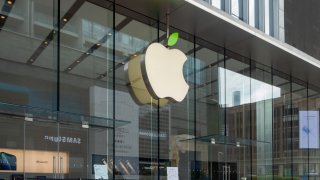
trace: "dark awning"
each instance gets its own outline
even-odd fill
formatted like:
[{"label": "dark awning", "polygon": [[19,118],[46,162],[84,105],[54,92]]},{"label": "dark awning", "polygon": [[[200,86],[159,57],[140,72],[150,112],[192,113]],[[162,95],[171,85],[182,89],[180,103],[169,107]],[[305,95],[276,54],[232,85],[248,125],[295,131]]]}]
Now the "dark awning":
[{"label": "dark awning", "polygon": [[174,27],[182,30],[188,33],[193,34],[200,38],[220,46],[225,47],[230,50],[266,65],[271,66],[280,71],[288,74],[292,74],[293,76],[316,86],[320,86],[320,61],[301,51],[289,45],[269,36],[241,21],[229,15],[224,12],[213,7],[201,0],[118,0],[115,3],[156,19],[159,17],[161,22],[165,23],[166,19],[166,14],[169,8],[170,16],[170,25]]}]

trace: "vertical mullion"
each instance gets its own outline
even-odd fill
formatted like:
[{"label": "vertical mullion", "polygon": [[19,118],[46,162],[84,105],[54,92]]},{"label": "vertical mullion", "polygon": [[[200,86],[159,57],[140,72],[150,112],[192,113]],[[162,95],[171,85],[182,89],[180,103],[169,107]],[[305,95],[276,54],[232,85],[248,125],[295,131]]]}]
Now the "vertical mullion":
[{"label": "vertical mullion", "polygon": [[[223,61],[224,65],[224,94],[225,95],[224,100],[225,101],[224,104],[224,154],[226,154],[227,149],[226,151],[227,146],[226,142],[227,130],[227,105],[226,107],[227,101],[227,89],[226,91],[227,87],[227,83],[226,78],[227,80],[226,73],[226,48],[224,47],[223,51],[224,57]],[[223,158],[224,162],[221,163],[225,165],[226,165],[226,160],[227,159]],[[218,167],[220,166],[218,163]],[[224,156],[225,158],[225,155]]]},{"label": "vertical mullion", "polygon": [[57,16],[57,21],[59,21],[55,24],[57,24],[57,76],[56,93],[56,111],[60,111],[60,24],[60,0],[58,0],[57,7],[58,5]]},{"label": "vertical mullion", "polygon": [[225,99],[224,106],[224,136],[227,136],[226,127],[227,121],[226,123],[227,119],[226,116],[227,112],[226,101],[227,101],[226,94],[227,93],[226,90],[227,86],[226,77],[226,50],[224,46],[224,52],[223,50],[224,55],[224,59],[223,61],[225,70],[224,68],[224,87],[225,85],[224,89],[225,93],[224,91],[225,96],[224,99]]},{"label": "vertical mullion", "polygon": [[[193,46],[194,44],[193,51],[193,57],[194,65],[193,69],[194,73],[193,75],[194,83],[193,82],[194,86],[194,140],[195,138],[194,145],[194,169],[195,171],[196,172],[196,162],[197,160],[196,155],[197,151],[196,140],[197,135],[196,133],[197,129],[195,128],[197,128],[196,123],[196,117],[197,113],[196,108],[196,37],[194,34],[193,39]],[[197,174],[195,173],[195,175]]]},{"label": "vertical mullion", "polygon": [[249,63],[250,69],[249,73],[250,79],[250,86],[249,84],[250,88],[249,92],[250,94],[250,103],[249,110],[250,112],[249,117],[250,121],[249,119],[250,127],[249,125],[250,129],[250,138],[251,142],[250,155],[250,164],[251,162],[250,169],[251,172],[250,172],[252,175],[252,170],[253,170],[252,166],[253,162],[253,146],[252,148],[253,137],[252,130],[253,132],[252,121],[252,91],[251,93],[252,89],[252,82],[251,84],[252,80],[252,60],[250,57]]},{"label": "vertical mullion", "polygon": [[291,155],[291,178],[293,178],[293,96],[292,98],[293,94],[292,87],[293,87],[292,82],[293,84],[292,80],[292,76],[290,73],[290,95],[291,93],[290,98],[290,112],[291,116],[290,117],[291,121],[290,122],[291,130],[290,134],[291,132],[290,136],[291,134],[290,140],[291,138],[291,145],[290,149],[291,147],[290,153],[291,151],[290,157]]},{"label": "vertical mullion", "polygon": [[272,162],[271,160],[272,164],[271,166],[272,174],[272,179],[274,179],[274,152],[275,152],[274,145],[274,127],[275,129],[274,124],[274,87],[273,72],[273,67],[271,67],[271,80],[272,90],[271,94],[272,102],[271,107],[272,113],[271,128],[272,126],[272,143],[271,141],[272,149],[272,156],[271,154]]},{"label": "vertical mullion", "polygon": [[[57,51],[57,77],[56,94],[57,98],[56,100],[57,106],[56,104],[57,118],[57,135],[59,138],[60,134],[60,125],[59,121],[60,121],[59,117],[60,105],[60,36],[61,31],[60,14],[60,8],[61,4],[59,3],[62,1],[58,0],[57,1],[57,15],[56,19],[57,21],[55,26],[55,23],[53,29],[57,28],[57,47],[56,45]],[[59,159],[60,144],[58,141],[57,146],[57,153]],[[53,172],[53,177],[56,178],[56,172]],[[60,171],[58,174],[58,178],[60,175]],[[55,12],[54,9],[53,12]],[[53,46],[54,48],[54,45]]]},{"label": "vertical mullion", "polygon": [[112,167],[113,171],[113,175],[112,176],[114,180],[115,178],[115,129],[116,131],[115,124],[115,91],[115,38],[116,34],[115,23],[115,18],[116,14],[115,11],[116,7],[115,2],[116,4],[116,0],[113,0],[113,45],[112,50],[113,58],[112,56],[113,64],[113,82],[112,81],[113,87],[113,120],[113,163]]},{"label": "vertical mullion", "polygon": [[[307,82],[306,86],[307,84],[307,114],[308,120],[307,118],[308,126],[309,129],[309,83]],[[309,134],[308,137],[308,148],[307,157],[308,155],[307,162],[307,169],[308,179],[310,179],[309,170],[309,160],[310,156],[309,158],[310,153],[310,149]]]},{"label": "vertical mullion", "polygon": [[[158,175],[157,179],[160,180],[160,99],[158,99],[157,108],[157,135],[158,133],[157,140],[157,157],[158,155],[157,160],[157,177]],[[160,38],[160,23],[159,18],[158,16],[157,25],[157,41],[159,44]]]}]

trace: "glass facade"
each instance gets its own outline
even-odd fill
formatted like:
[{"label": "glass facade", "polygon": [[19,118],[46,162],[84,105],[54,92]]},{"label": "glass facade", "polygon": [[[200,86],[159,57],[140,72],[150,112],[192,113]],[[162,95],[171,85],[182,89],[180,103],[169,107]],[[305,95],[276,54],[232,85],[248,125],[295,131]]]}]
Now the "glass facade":
[{"label": "glass facade", "polygon": [[202,0],[213,6],[219,9],[224,11],[234,17],[248,24],[253,27],[262,31],[266,34],[271,36],[284,42],[285,41],[284,22],[284,0]]},{"label": "glass facade", "polygon": [[[320,106],[319,89],[320,88],[245,57],[170,26],[170,32],[179,32],[181,37],[174,47],[180,50],[188,57],[183,69],[185,79],[189,86],[189,92],[181,103],[163,103],[159,100],[150,99],[150,103],[146,105],[139,105],[130,91],[139,89],[128,82],[125,68],[128,62],[137,57],[144,55],[146,48],[153,42],[166,43],[166,26],[155,19],[150,18],[127,8],[108,1],[82,0],[30,0],[20,1],[0,0],[1,13],[0,18],[0,148],[0,179],[39,179],[43,178],[70,179],[166,179],[171,168],[178,171],[179,179],[311,179],[320,179],[319,110]],[[250,17],[238,6],[244,6],[246,1],[232,1],[231,10],[233,16],[244,19]],[[213,4],[222,7],[226,2],[218,1]]]}]

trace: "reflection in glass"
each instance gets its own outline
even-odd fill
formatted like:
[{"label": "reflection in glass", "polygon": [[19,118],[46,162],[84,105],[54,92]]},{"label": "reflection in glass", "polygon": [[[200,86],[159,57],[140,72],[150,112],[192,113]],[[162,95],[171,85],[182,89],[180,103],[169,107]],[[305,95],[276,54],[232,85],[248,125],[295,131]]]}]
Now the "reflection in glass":
[{"label": "reflection in glass", "polygon": [[[226,78],[226,82],[233,82],[228,84],[225,91],[220,90],[220,94],[219,101],[221,105],[225,105],[227,107],[231,107],[239,105],[248,104],[279,97],[281,92],[279,87],[273,86],[269,84],[249,77],[235,72],[230,70],[219,67],[219,71],[220,85],[219,83],[220,88],[225,87],[225,81],[221,81]],[[246,88],[251,87],[251,91],[245,90]],[[273,88],[273,92],[267,90]]]}]

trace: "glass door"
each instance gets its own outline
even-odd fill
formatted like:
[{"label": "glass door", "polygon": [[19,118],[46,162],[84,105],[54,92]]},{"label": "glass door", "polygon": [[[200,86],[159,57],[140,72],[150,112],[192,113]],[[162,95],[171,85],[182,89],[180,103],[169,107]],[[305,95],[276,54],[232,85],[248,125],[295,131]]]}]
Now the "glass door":
[{"label": "glass door", "polygon": [[24,125],[25,136],[24,145],[24,150],[23,152],[24,156],[23,160],[19,160],[24,162],[24,173],[25,179],[32,179],[59,178],[58,174],[60,157],[59,152],[58,154],[59,140],[58,123],[53,119],[44,119],[30,118],[26,118]]},{"label": "glass door", "polygon": [[59,133],[60,139],[59,144],[58,168],[57,172],[59,179],[80,178],[87,178],[88,164],[88,140],[89,128],[85,127],[78,123],[73,123],[59,122]]},{"label": "glass door", "polygon": [[79,121],[69,122],[65,120],[35,119],[31,121],[25,121],[25,143],[24,158],[20,161],[24,162],[25,179],[39,179],[43,178],[56,179],[80,179],[84,178],[95,179],[107,179],[112,178],[112,165],[113,161],[112,154],[112,129],[107,126],[89,124]]},{"label": "glass door", "polygon": [[[113,173],[112,169],[113,165],[113,129],[110,125],[111,121],[104,118],[85,117],[76,115],[70,115],[42,112],[35,112],[31,112],[20,116],[0,114],[0,179],[109,179],[113,177]],[[121,162],[121,166],[127,166],[128,162]]]},{"label": "glass door", "polygon": [[97,125],[92,122],[90,124],[86,121],[74,122],[68,122],[64,121],[59,123],[59,138],[62,140],[59,140],[58,164],[57,177],[60,179],[79,179],[83,178],[94,179],[107,179],[112,178],[112,165],[113,161],[112,152],[113,142],[112,137],[112,129],[107,126],[103,126],[103,122]]}]

